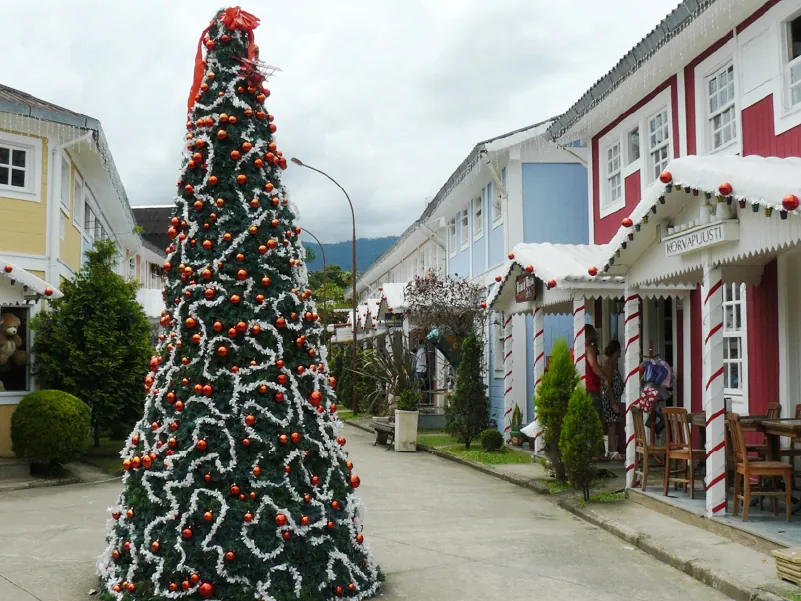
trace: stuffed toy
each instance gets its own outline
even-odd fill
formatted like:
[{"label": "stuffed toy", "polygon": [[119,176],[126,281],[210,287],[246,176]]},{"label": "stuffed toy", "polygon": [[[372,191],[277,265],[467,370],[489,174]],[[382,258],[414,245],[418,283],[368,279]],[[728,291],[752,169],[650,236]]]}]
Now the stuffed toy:
[{"label": "stuffed toy", "polygon": [[27,360],[27,353],[21,348],[23,344],[23,340],[18,334],[21,325],[21,321],[17,316],[10,313],[5,313],[0,316],[0,366],[4,366],[10,363],[15,366],[24,366]]}]

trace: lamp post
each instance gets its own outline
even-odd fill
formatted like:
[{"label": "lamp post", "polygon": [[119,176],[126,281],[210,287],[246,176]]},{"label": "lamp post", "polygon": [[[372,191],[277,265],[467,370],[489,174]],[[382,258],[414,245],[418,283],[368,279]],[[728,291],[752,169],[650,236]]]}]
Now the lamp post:
[{"label": "lamp post", "polygon": [[312,170],[324,176],[337,186],[344,194],[348,202],[351,211],[352,219],[352,309],[353,313],[352,317],[353,323],[352,356],[353,385],[352,388],[352,410],[354,414],[358,413],[358,406],[355,382],[357,367],[357,355],[358,333],[357,321],[358,307],[358,302],[356,284],[357,267],[356,254],[356,234],[355,213],[352,202],[346,190],[334,179],[326,173],[316,168],[304,163],[296,157],[292,157],[291,162],[296,165]]},{"label": "lamp post", "polygon": [[314,239],[320,247],[322,258],[322,299],[324,311],[323,316],[323,331],[327,332],[326,308],[327,300],[327,274],[326,272],[327,268],[324,247],[318,238],[311,232],[305,228],[302,228],[303,231]]}]

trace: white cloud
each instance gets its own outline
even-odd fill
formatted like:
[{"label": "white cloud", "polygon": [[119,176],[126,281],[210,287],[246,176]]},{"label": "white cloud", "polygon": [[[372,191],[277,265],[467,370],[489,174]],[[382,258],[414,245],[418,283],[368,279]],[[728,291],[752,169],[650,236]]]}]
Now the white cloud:
[{"label": "white cloud", "polygon": [[[356,206],[360,236],[398,234],[421,213],[425,196],[433,196],[477,141],[559,114],[566,109],[675,6],[678,0],[492,0],[384,0],[308,0],[304,2],[246,3],[242,6],[262,19],[256,34],[262,59],[283,69],[271,83],[270,111],[276,115],[280,148],[330,173],[348,190]],[[172,199],[183,138],[185,109],[198,36],[220,5],[219,0],[112,2],[100,0],[29,0],[4,6],[0,29],[7,58],[0,63],[0,82],[101,120],[132,204],[166,203]],[[301,208],[302,224],[327,242],[350,238],[350,214],[342,194],[319,175],[295,168],[284,172],[290,193]]]}]

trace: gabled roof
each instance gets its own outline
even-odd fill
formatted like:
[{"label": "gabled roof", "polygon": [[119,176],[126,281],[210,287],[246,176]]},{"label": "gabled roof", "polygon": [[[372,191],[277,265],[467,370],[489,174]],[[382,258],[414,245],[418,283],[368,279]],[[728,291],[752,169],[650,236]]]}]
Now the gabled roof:
[{"label": "gabled roof", "polygon": [[553,139],[559,138],[631,75],[644,66],[656,52],[714,4],[717,0],[684,0],[647,35],[635,46],[605,75],[601,78],[549,127],[548,132]]}]

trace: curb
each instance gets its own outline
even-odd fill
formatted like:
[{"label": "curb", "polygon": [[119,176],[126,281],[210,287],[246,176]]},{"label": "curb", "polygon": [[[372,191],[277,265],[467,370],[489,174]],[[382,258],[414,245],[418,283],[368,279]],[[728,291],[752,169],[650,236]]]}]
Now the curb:
[{"label": "curb", "polygon": [[[490,467],[455,456],[418,443],[418,449],[436,456],[474,469],[483,473],[538,493],[552,497],[557,506],[627,542],[641,551],[737,601],[788,601],[784,598],[768,591],[752,587],[740,581],[716,572],[705,562],[699,559],[685,560],[652,540],[650,537],[626,526],[605,518],[589,508],[581,506],[566,498],[553,495],[549,489],[538,481],[500,472]],[[344,422],[349,425],[372,434],[373,430],[359,424]]]},{"label": "curb", "polygon": [[67,478],[62,478],[49,480],[33,481],[26,482],[12,485],[7,487],[0,484],[0,493],[17,491],[30,489],[45,488],[77,484],[81,482],[79,478],[69,477]]}]

